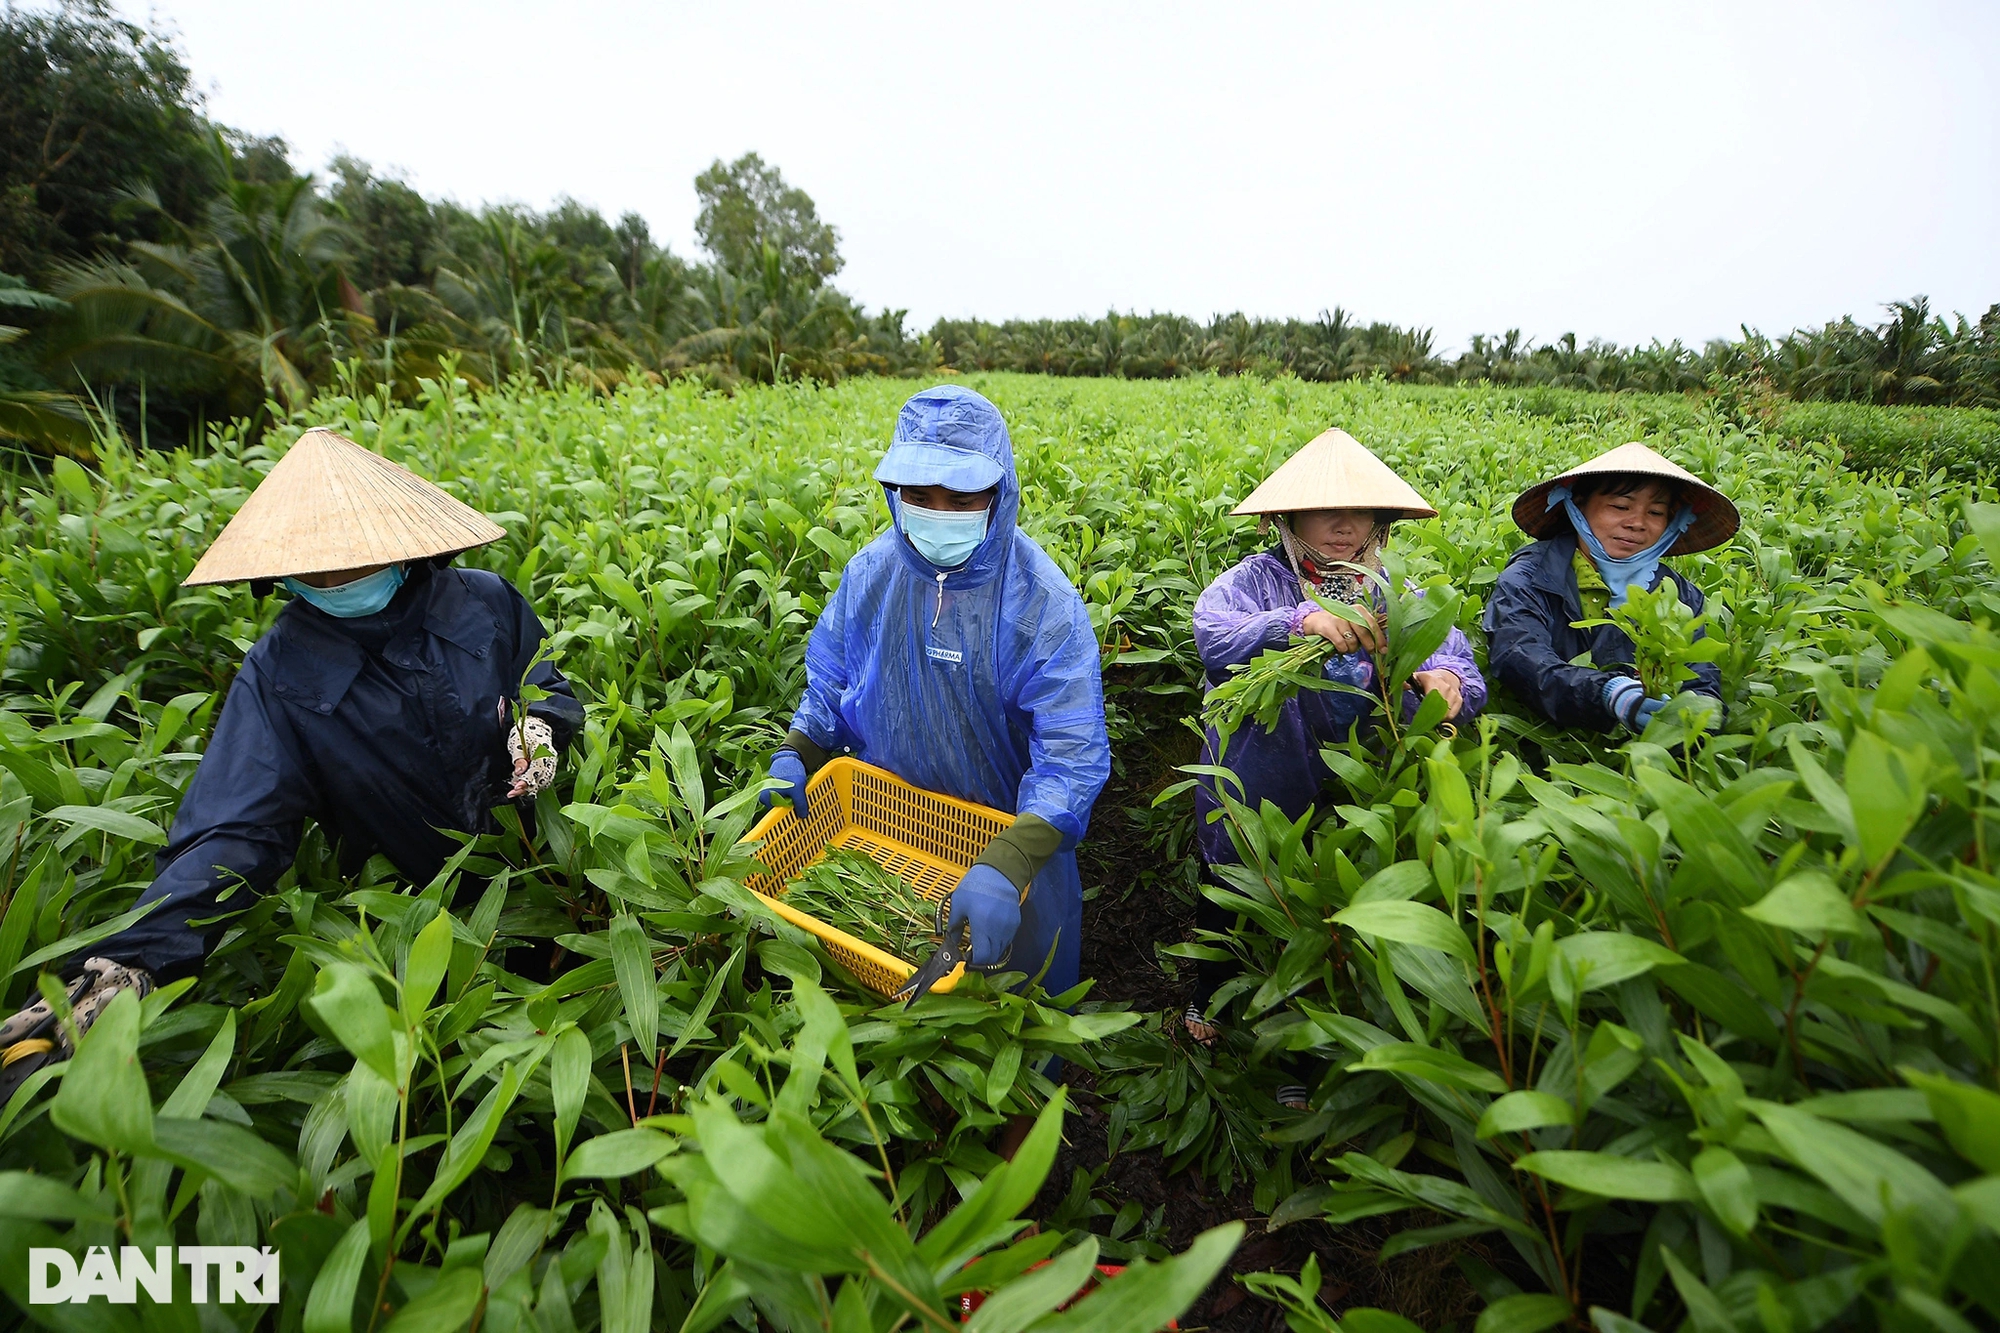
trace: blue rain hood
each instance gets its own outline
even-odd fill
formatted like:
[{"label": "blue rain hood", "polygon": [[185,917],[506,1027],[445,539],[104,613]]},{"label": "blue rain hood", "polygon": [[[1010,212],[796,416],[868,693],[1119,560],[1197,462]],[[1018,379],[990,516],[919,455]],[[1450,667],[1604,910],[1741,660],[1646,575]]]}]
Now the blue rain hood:
[{"label": "blue rain hood", "polygon": [[891,446],[874,475],[885,486],[942,486],[964,493],[982,491],[998,483],[1005,472],[1011,471],[1011,449],[1004,420],[993,403],[971,390],[947,383],[919,392],[907,400],[898,415]]},{"label": "blue rain hood", "polygon": [[[895,773],[914,786],[1045,820],[1062,834],[1062,847],[1043,867],[1029,890],[1012,958],[1032,974],[1054,944],[1057,954],[1044,984],[1052,994],[1073,984],[1078,974],[1082,892],[1074,853],[1110,767],[1096,635],[1081,597],[1049,556],[1017,527],[1019,492],[1007,430],[994,405],[968,390],[946,385],[912,397],[897,425],[899,441],[914,411],[925,421],[950,416],[957,439],[990,464],[997,489],[986,537],[962,567],[942,572],[916,551],[902,533],[898,497],[888,496],[898,521],[850,560],[811,635],[806,658],[807,690],[791,725],[830,753],[846,752]],[[892,471],[886,458],[882,470],[916,484],[959,485]]]},{"label": "blue rain hood", "polygon": [[[906,402],[897,420],[896,438],[874,476],[883,483],[899,549],[916,574],[933,583],[940,569],[917,551],[904,534],[901,498],[895,487],[902,485],[937,485],[965,493],[998,487],[988,513],[987,535],[965,563],[947,573],[947,590],[978,587],[996,575],[1016,536],[1019,495],[1009,432],[997,407],[976,392],[951,384],[921,391]],[[929,431],[946,444],[911,443],[919,430]],[[1030,541],[1028,545],[1044,562],[1048,558]],[[923,479],[949,476],[958,480]]]}]

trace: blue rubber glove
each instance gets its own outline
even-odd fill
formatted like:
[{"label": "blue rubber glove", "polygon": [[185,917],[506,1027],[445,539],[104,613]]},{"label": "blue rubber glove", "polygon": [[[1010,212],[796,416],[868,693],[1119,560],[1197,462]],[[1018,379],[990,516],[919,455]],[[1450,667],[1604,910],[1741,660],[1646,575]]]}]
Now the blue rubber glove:
[{"label": "blue rubber glove", "polygon": [[947,900],[947,936],[955,939],[966,924],[971,928],[970,966],[981,968],[995,968],[1006,962],[1021,921],[1020,894],[1007,876],[993,866],[978,864],[969,868]]},{"label": "blue rubber glove", "polygon": [[769,809],[777,799],[788,798],[792,803],[795,815],[802,820],[808,818],[807,775],[803,760],[797,752],[788,748],[782,748],[773,753],[769,767],[769,776],[787,784],[787,788],[766,788],[759,793],[759,806]]}]

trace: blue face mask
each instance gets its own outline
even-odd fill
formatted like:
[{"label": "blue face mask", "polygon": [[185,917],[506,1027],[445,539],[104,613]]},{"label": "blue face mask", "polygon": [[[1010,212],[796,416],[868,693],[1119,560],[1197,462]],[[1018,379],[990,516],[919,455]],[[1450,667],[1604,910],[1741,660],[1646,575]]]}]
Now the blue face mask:
[{"label": "blue face mask", "polygon": [[295,595],[301,597],[326,614],[340,618],[355,618],[375,614],[386,607],[406,580],[404,565],[395,564],[347,583],[327,588],[317,588],[290,577],[284,580],[285,587]]},{"label": "blue face mask", "polygon": [[1581,543],[1610,590],[1609,606],[1624,605],[1632,585],[1649,588],[1661,557],[1695,521],[1697,517],[1692,508],[1684,505],[1654,544],[1622,560],[1614,560],[1608,555],[1575,502],[1569,487],[1557,487],[1549,495],[1549,508],[1560,504],[1565,508]]},{"label": "blue face mask", "polygon": [[899,505],[902,530],[914,548],[934,565],[942,569],[954,569],[966,562],[984,539],[988,529],[988,511],[962,512],[934,511],[903,502]]}]

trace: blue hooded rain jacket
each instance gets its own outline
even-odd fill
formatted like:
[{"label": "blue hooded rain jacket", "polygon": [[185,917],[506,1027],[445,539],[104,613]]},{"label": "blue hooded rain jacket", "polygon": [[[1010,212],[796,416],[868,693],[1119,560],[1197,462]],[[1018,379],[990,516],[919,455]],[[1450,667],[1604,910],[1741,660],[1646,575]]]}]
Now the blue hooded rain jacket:
[{"label": "blue hooded rain jacket", "polygon": [[1075,852],[1110,766],[1097,640],[1081,597],[1052,559],[1016,527],[1020,493],[1007,428],[997,408],[977,393],[950,384],[923,391],[904,404],[886,465],[917,460],[934,484],[967,491],[998,484],[986,535],[965,565],[943,572],[926,560],[903,535],[900,496],[885,484],[894,524],[851,559],[812,633],[806,657],[807,691],[791,726],[828,753],[844,752],[891,771],[913,786],[1045,820],[1062,834],[1059,850],[1042,864],[1027,894],[1008,967],[1034,974],[1055,947],[1044,987],[1058,994],[1078,981],[1082,899]]}]

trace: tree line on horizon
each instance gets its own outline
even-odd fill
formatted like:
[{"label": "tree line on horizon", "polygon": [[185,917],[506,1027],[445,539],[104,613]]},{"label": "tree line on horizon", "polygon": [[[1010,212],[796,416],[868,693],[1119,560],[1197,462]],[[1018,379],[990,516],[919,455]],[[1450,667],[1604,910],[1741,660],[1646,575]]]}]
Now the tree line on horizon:
[{"label": "tree line on horizon", "polygon": [[1756,331],[1692,346],[1481,335],[1454,357],[1440,352],[1430,329],[1356,320],[1338,306],[1313,320],[1111,312],[1100,318],[988,321],[939,319],[928,331],[908,327],[904,310],[871,311],[832,283],[842,268],[838,233],[806,194],[753,152],[696,176],[698,257],[674,254],[635,212],[616,220],[567,197],[548,209],[428,199],[398,174],[343,155],[322,176],[294,171],[282,140],[250,136],[210,120],[181,55],[161,33],[117,16],[104,0],[67,0],[51,11],[0,10],[0,434],[45,450],[86,451],[104,413],[130,437],[177,445],[215,423],[293,409],[333,382],[406,400],[446,369],[479,385],[517,377],[610,390],[629,379],[693,376],[712,384],[984,370],[1154,379],[1195,373],[1285,375],[1318,381],[1376,377],[1416,384],[1489,383],[1607,391],[1702,392],[1724,379],[1805,400],[1956,406],[2000,406],[2000,303],[1976,320],[1934,313],[1923,296],[1893,303],[1879,325],[1847,317],[1772,339]]}]

